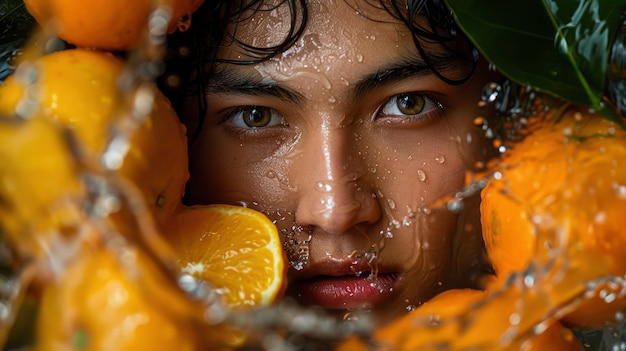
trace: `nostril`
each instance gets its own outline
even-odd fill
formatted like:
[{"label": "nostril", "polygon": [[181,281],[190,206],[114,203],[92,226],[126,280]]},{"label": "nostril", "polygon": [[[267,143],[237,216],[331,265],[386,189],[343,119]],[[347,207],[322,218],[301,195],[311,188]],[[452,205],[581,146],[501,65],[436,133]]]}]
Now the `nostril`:
[{"label": "nostril", "polygon": [[351,217],[355,215],[359,211],[361,207],[361,203],[355,200],[343,201],[338,201],[337,198],[332,195],[329,195],[321,200],[322,207],[319,212],[320,215],[325,218],[329,218],[334,216]]}]

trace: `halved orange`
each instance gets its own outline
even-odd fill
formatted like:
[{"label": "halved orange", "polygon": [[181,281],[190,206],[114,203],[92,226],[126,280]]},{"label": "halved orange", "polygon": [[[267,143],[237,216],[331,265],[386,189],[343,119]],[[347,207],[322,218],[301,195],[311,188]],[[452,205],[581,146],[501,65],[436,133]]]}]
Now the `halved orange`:
[{"label": "halved orange", "polygon": [[285,267],[282,247],[277,229],[273,223],[263,214],[250,208],[222,204],[218,205],[196,206],[185,208],[174,218],[171,229],[167,231],[168,237],[179,257],[178,262],[182,271],[207,281],[221,293],[229,305],[236,308],[266,305],[270,304],[282,294],[285,283]]}]

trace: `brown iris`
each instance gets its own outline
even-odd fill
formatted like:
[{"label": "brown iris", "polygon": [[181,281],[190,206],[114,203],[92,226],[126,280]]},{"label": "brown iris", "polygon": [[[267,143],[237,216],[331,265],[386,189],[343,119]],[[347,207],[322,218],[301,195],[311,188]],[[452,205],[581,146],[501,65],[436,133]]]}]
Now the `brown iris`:
[{"label": "brown iris", "polygon": [[423,111],[425,105],[425,101],[424,97],[414,93],[403,93],[396,96],[396,105],[399,111],[407,115],[414,115],[419,113]]},{"label": "brown iris", "polygon": [[267,126],[271,122],[272,114],[269,108],[263,107],[253,106],[243,110],[242,113],[243,122],[249,127],[263,127]]}]

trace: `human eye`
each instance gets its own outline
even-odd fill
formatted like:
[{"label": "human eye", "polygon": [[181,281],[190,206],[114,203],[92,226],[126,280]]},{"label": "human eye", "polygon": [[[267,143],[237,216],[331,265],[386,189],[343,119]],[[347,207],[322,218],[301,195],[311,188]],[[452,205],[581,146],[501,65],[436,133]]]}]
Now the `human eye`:
[{"label": "human eye", "polygon": [[388,99],[380,109],[378,114],[378,118],[400,118],[404,119],[409,118],[413,120],[423,120],[433,116],[433,114],[441,110],[441,104],[435,99],[423,93],[417,92],[407,92],[395,95]]},{"label": "human eye", "polygon": [[225,120],[229,122],[234,127],[242,129],[257,129],[271,127],[286,124],[283,117],[275,110],[271,108],[262,106],[239,106],[230,111],[227,115]]}]

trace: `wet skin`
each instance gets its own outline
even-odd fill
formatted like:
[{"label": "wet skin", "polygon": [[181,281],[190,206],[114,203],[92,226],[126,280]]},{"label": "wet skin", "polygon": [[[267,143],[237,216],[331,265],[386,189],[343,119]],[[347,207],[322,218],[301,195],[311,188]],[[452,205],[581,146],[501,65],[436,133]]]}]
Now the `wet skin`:
[{"label": "wet skin", "polygon": [[[474,285],[482,266],[478,199],[465,199],[462,211],[450,211],[435,201],[462,190],[466,173],[490,151],[481,131],[473,123],[483,86],[497,77],[481,61],[473,77],[461,85],[446,84],[424,65],[406,28],[384,11],[361,3],[333,2],[329,9],[326,1],[311,1],[309,23],[301,39],[283,55],[255,65],[219,64],[207,87],[208,113],[198,140],[190,148],[190,176],[187,199],[192,204],[222,203],[245,204],[269,214],[285,237],[307,242],[299,247],[285,246],[289,254],[300,250],[301,256],[291,255],[293,265],[288,274],[288,296],[305,305],[318,305],[341,316],[352,310],[368,310],[382,324],[448,288]],[[272,12],[258,13],[237,27],[237,39],[257,45],[271,45],[281,41],[285,28],[280,16],[286,14],[284,7]],[[442,72],[449,78],[467,77],[472,63],[447,57]],[[227,41],[218,56],[231,59],[248,58],[245,50]],[[424,43],[429,50],[441,50],[436,45]]]}]

